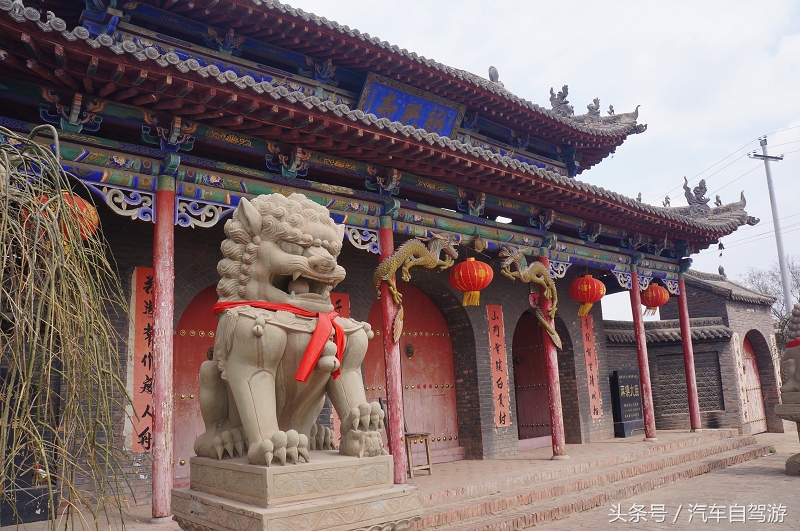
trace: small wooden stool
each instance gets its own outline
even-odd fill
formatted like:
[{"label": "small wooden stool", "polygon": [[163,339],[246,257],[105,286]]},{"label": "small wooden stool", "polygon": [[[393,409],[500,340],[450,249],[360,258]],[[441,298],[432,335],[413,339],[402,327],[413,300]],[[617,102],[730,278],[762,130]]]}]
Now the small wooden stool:
[{"label": "small wooden stool", "polygon": [[[427,470],[432,476],[432,466],[430,452],[430,433],[409,433],[406,421],[404,420],[404,431],[405,443],[408,465],[408,473],[413,479],[415,470]],[[417,465],[413,465],[411,445],[416,442],[425,445],[427,460],[427,464]],[[389,425],[388,416],[388,411],[386,405],[386,400],[380,397],[378,401],[385,414],[385,423]]]},{"label": "small wooden stool", "polygon": [[[410,477],[414,478],[414,471],[427,470],[431,476],[432,475],[432,471],[430,449],[430,433],[405,433],[405,441],[408,464],[408,472]],[[415,466],[413,463],[412,451],[411,447],[412,443],[424,443],[427,457],[427,463],[425,464]]]}]

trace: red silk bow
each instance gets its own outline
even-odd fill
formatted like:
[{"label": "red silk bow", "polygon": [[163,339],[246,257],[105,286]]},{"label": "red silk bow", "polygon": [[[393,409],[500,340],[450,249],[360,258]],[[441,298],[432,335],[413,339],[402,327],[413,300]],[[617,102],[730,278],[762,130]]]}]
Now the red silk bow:
[{"label": "red silk bow", "polygon": [[[319,312],[311,312],[289,304],[273,303],[263,301],[228,301],[216,303],[212,309],[215,316],[228,309],[239,306],[247,306],[274,311],[285,311],[303,317],[317,318],[318,322],[303,356],[295,377],[297,381],[305,383],[311,374],[333,329],[335,333],[334,340],[337,349],[336,356],[341,365],[343,352],[345,344],[345,336],[341,326],[334,321],[339,315],[335,310],[327,313]],[[334,380],[340,375],[341,367],[332,373]]]}]

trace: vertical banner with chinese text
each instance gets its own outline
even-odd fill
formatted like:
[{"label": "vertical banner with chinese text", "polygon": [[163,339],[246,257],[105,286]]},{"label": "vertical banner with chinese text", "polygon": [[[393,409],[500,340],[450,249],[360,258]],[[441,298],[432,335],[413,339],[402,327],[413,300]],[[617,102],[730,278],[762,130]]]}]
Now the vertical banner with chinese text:
[{"label": "vertical banner with chinese text", "polygon": [[585,361],[587,376],[590,401],[591,418],[602,418],[602,409],[600,389],[598,378],[597,356],[595,346],[592,315],[581,316],[581,320],[585,357]]},{"label": "vertical banner with chinese text", "polygon": [[505,427],[510,426],[510,416],[508,383],[507,360],[505,345],[505,337],[502,310],[502,305],[487,305],[490,345],[492,365],[492,385],[496,427]]},{"label": "vertical banner with chinese text", "polygon": [[152,403],[153,383],[152,360],[153,326],[153,268],[140,267],[135,269],[133,276],[132,289],[134,301],[132,305],[133,341],[131,358],[134,365],[132,391],[133,405],[139,418],[132,416],[132,429],[131,452],[150,452],[152,439]]}]

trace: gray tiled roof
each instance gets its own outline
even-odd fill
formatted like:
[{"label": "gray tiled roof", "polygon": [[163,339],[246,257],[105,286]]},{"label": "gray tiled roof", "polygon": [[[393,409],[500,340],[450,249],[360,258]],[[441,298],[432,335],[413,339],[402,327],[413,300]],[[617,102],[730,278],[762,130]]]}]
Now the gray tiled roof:
[{"label": "gray tiled roof", "polygon": [[512,102],[555,121],[559,122],[584,133],[600,136],[619,136],[641,132],[645,129],[635,122],[598,125],[588,125],[580,123],[568,116],[564,116],[533,103],[510,92],[500,84],[464,70],[448,66],[382,40],[360,31],[305,11],[280,2],[276,0],[251,0],[253,4],[284,14],[299,18],[306,22],[316,24],[371,44],[401,57],[442,72],[460,80],[467,82],[500,96]]},{"label": "gray tiled roof", "polygon": [[[722,323],[722,318],[690,318],[692,340],[713,340],[731,338],[733,331]],[[680,325],[679,320],[661,320],[644,322],[647,343],[672,342],[681,341]],[[606,333],[607,341],[611,343],[635,343],[635,335],[632,321],[602,321]]]},{"label": "gray tiled roof", "polygon": [[771,306],[775,300],[773,296],[761,293],[738,284],[730,280],[726,276],[710,273],[702,272],[691,269],[685,274],[685,282],[696,287],[721,295],[731,300],[767,306]]},{"label": "gray tiled roof", "polygon": [[[192,71],[209,81],[213,80],[220,85],[232,84],[242,91],[299,104],[309,109],[331,114],[396,134],[465,154],[548,181],[565,188],[579,191],[637,211],[699,229],[727,234],[747,222],[744,197],[738,202],[710,209],[705,217],[693,217],[686,214],[686,207],[667,208],[650,205],[606,189],[533,166],[527,163],[443,136],[384,118],[313,96],[308,96],[301,91],[291,91],[284,86],[277,87],[265,82],[257,82],[249,75],[240,76],[232,70],[221,71],[215,64],[203,68],[195,59],[183,60],[173,52],[161,54],[154,45],[141,50],[131,42],[118,43],[108,35],[102,34],[95,39],[91,38],[88,31],[80,25],[69,32],[63,20],[56,17],[44,24],[48,29],[36,28],[32,21],[16,21],[31,27],[30,31],[51,31],[55,29],[67,41],[83,41],[87,48],[106,47],[118,55],[131,54],[143,65],[150,60],[163,68],[172,68],[182,74]],[[278,9],[311,21],[313,16],[321,25],[323,19],[278,3],[274,0],[251,0],[273,9]],[[348,28],[325,20],[324,25],[366,39],[372,39]],[[399,52],[398,48],[384,43],[388,47]],[[459,70],[464,75],[468,74]]]}]

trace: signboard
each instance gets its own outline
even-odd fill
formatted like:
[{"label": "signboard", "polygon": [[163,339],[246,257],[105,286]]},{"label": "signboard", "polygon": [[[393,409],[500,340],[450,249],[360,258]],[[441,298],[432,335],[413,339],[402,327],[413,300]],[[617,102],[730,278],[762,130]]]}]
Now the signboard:
[{"label": "signboard", "polygon": [[641,401],[640,383],[638,371],[632,370],[622,370],[611,373],[611,387],[615,437],[629,437],[633,429],[644,428]]},{"label": "signboard", "polygon": [[510,416],[507,363],[502,309],[501,305],[487,305],[492,368],[492,381],[495,421],[496,427],[510,427]]},{"label": "signboard", "polygon": [[586,370],[588,383],[588,388],[590,399],[590,410],[592,418],[601,418],[603,414],[602,411],[602,404],[598,376],[597,356],[595,348],[593,325],[593,315],[581,316],[581,322],[583,338]]},{"label": "signboard", "polygon": [[154,337],[153,320],[153,299],[154,291],[153,268],[138,267],[134,271],[132,281],[132,299],[131,304],[133,329],[132,334],[133,344],[128,347],[133,351],[130,360],[134,364],[132,392],[134,408],[139,418],[132,416],[131,452],[151,452],[153,411],[152,396],[153,392],[152,347]]},{"label": "signboard", "polygon": [[364,87],[358,108],[367,113],[396,122],[418,128],[447,137],[454,137],[464,116],[465,106],[456,104],[449,100],[370,72]]}]

